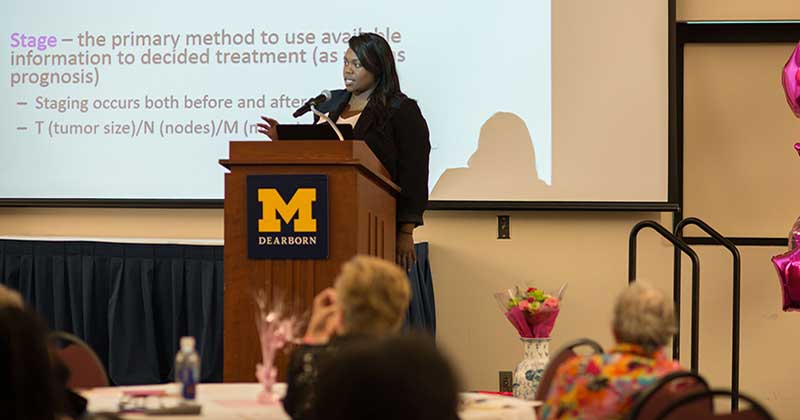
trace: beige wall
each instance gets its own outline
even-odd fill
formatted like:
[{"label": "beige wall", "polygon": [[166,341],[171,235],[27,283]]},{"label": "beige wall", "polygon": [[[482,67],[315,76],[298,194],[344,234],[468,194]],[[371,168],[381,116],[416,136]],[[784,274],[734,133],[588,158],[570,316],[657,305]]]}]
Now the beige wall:
[{"label": "beige wall", "polygon": [[709,45],[698,44],[686,46],[685,97],[685,212],[707,220],[729,236],[784,237],[794,219],[800,214],[800,196],[791,193],[800,173],[800,159],[793,148],[794,143],[800,141],[800,123],[787,106],[780,80],[781,70],[795,46],[790,44],[755,45],[748,44]]},{"label": "beige wall", "polygon": [[154,238],[188,240],[223,240],[223,209],[114,209],[92,208],[0,208],[0,236],[37,236],[108,238]]},{"label": "beige wall", "polygon": [[[568,282],[562,311],[556,325],[553,341],[554,348],[567,341],[582,337],[592,337],[608,347],[612,342],[609,326],[612,299],[627,283],[628,232],[633,225],[643,219],[661,220],[661,214],[625,213],[573,213],[523,212],[511,213],[511,240],[496,240],[496,214],[481,212],[436,212],[427,216],[427,223],[420,231],[420,239],[429,241],[437,308],[437,339],[456,360],[470,389],[497,389],[498,370],[510,370],[522,357],[522,348],[511,325],[505,320],[493,299],[493,293],[515,285],[532,286],[556,291],[564,282]],[[671,251],[657,240],[654,232],[642,232],[638,275],[660,286],[667,286]],[[669,224],[668,216],[662,223]]]},{"label": "beige wall", "polygon": [[[684,162],[685,214],[703,218],[724,234],[731,236],[784,237],[800,211],[800,200],[794,192],[794,182],[800,175],[800,160],[792,146],[800,137],[800,122],[794,117],[786,104],[780,82],[780,72],[795,45],[788,44],[744,44],[710,45],[687,45],[685,52],[685,157]],[[800,411],[800,393],[795,386],[797,369],[788,362],[800,343],[800,337],[794,332],[800,320],[795,312],[782,312],[780,288],[770,257],[785,251],[785,247],[742,247],[741,390],[758,398],[779,418],[797,418]],[[714,386],[729,386],[731,288],[730,284],[731,260],[722,250],[711,247],[701,247],[700,256],[704,258],[701,268],[701,326],[700,371]]]}]

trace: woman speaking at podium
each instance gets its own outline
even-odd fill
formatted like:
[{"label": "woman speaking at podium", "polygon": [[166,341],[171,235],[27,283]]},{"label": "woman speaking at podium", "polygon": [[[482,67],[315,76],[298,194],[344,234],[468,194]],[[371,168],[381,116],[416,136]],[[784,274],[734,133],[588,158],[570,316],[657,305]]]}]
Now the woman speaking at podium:
[{"label": "woman speaking at podium", "polygon": [[[393,181],[402,188],[397,200],[397,263],[409,270],[415,261],[413,229],[423,223],[423,213],[427,204],[430,143],[428,126],[416,102],[401,92],[393,54],[388,42],[382,36],[372,33],[363,33],[349,40],[349,47],[344,56],[343,76],[345,89],[331,92],[331,98],[318,107],[319,112],[326,113],[335,124],[353,124],[355,138],[363,139],[389,172]],[[270,117],[261,117],[264,122],[258,124],[259,131],[274,140],[278,139],[276,127],[279,123]]]}]

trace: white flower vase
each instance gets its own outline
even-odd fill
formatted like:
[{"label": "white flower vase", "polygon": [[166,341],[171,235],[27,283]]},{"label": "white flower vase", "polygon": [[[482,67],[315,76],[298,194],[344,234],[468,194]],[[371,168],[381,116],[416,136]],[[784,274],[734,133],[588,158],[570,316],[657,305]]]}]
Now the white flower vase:
[{"label": "white flower vase", "polygon": [[534,400],[539,385],[543,376],[544,370],[549,360],[549,348],[550,338],[520,338],[524,346],[524,358],[517,366],[514,371],[512,388],[514,397],[527,400]]}]

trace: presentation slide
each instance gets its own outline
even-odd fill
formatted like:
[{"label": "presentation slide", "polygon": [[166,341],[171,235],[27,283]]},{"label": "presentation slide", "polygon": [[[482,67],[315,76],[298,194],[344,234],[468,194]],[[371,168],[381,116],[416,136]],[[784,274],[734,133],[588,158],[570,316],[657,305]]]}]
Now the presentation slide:
[{"label": "presentation slide", "polygon": [[[513,0],[467,4],[462,2],[407,0],[401,4],[380,1],[363,4],[334,1],[275,2],[236,0],[215,3],[180,0],[167,2],[147,0],[123,3],[93,0],[77,3],[34,0],[0,4],[3,43],[0,76],[6,79],[0,88],[2,133],[0,140],[0,199],[222,199],[224,169],[217,160],[226,158],[229,140],[269,141],[254,126],[264,114],[286,124],[311,123],[311,113],[295,120],[291,112],[322,90],[343,89],[342,62],[350,36],[373,31],[385,37],[393,49],[403,92],[417,100],[430,128],[431,147],[429,186],[432,200],[575,201],[666,201],[666,114],[666,69],[651,76],[655,83],[639,78],[611,97],[597,97],[602,88],[575,96],[568,92],[601,76],[613,72],[619,60],[609,55],[604,62],[586,61],[588,56],[625,45],[592,45],[603,36],[613,39],[615,25],[630,24],[628,31],[648,31],[648,18],[632,24],[630,13],[619,16],[603,7],[610,20],[599,35],[580,32],[597,14],[573,0],[556,7],[550,0]],[[645,35],[646,43],[661,43],[666,64],[666,1],[662,7],[647,6],[653,20],[662,18],[663,31]],[[558,69],[582,75],[579,80],[559,80]],[[571,127],[592,127],[592,118],[615,124],[581,131]],[[599,142],[605,155],[599,156],[580,144]],[[616,100],[639,110],[634,115],[613,105]],[[639,114],[654,121],[657,130],[641,125]],[[613,2],[620,13],[636,1]],[[580,103],[592,103],[592,117],[580,110]],[[626,101],[627,95],[643,95],[647,100]],[[624,176],[616,176],[613,168],[623,169]]]}]

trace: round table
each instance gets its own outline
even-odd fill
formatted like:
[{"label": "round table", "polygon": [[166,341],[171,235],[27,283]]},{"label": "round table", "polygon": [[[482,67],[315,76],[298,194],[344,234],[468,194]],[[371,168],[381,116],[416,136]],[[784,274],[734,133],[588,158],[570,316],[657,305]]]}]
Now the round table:
[{"label": "round table", "polygon": [[[194,418],[251,420],[291,420],[280,404],[265,405],[255,402],[261,386],[257,383],[217,383],[215,384],[200,384],[197,388],[197,402],[202,405],[202,411],[200,415],[193,416],[179,415],[172,416],[162,415],[155,417],[139,413],[121,413],[124,419],[146,419],[183,420]],[[474,393],[461,393],[463,410],[459,413],[462,420],[535,420],[534,408],[536,403],[507,397]],[[167,406],[177,405],[179,401],[177,394],[178,389],[175,384],[96,388],[80,392],[89,402],[88,408],[90,412],[108,411],[113,412],[118,411],[118,404],[125,391],[138,391],[149,390],[166,392],[165,397],[147,397],[148,407],[156,407],[160,402]]]}]

